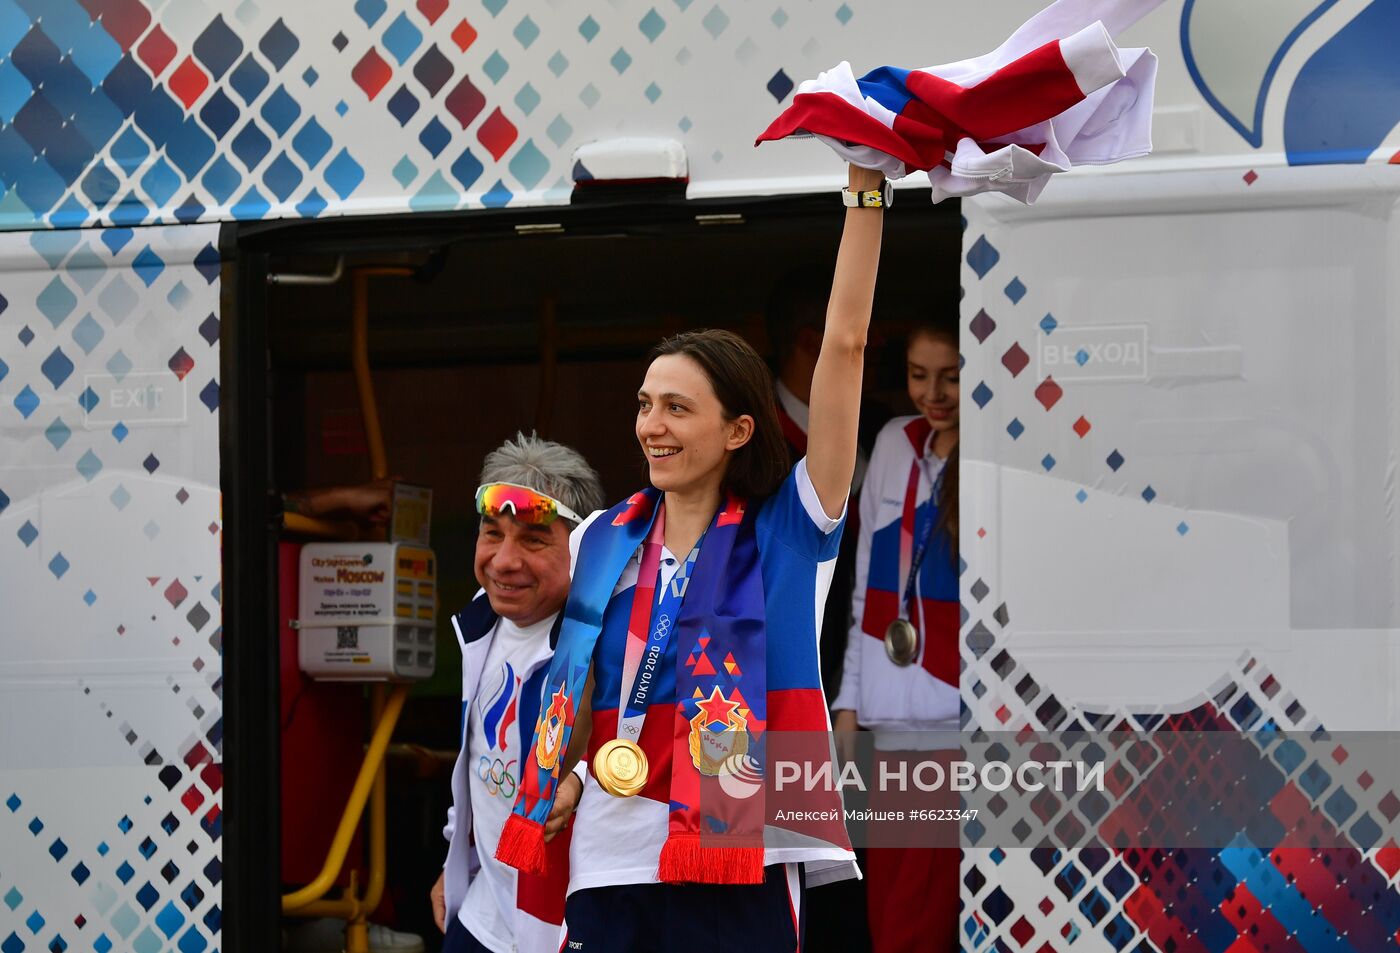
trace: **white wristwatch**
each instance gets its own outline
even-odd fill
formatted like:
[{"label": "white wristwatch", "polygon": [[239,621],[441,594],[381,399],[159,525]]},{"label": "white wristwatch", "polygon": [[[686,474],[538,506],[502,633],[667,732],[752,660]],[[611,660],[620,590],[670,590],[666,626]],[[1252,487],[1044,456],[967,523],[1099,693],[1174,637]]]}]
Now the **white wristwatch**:
[{"label": "white wristwatch", "polygon": [[893,189],[889,180],[885,180],[879,190],[856,191],[849,189],[842,189],[841,194],[844,206],[848,208],[875,208],[882,209],[891,207],[893,203]]}]

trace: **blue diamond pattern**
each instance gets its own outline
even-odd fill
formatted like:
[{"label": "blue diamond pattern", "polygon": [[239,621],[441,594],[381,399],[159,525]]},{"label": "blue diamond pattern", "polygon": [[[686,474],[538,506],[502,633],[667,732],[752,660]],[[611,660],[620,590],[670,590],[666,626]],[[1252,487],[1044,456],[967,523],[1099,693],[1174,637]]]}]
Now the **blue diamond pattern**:
[{"label": "blue diamond pattern", "polygon": [[416,177],[418,172],[417,167],[405,156],[400,159],[393,168],[392,173],[395,179],[402,187],[407,188]]},{"label": "blue diamond pattern", "polygon": [[533,44],[540,34],[540,29],[527,14],[513,31],[513,35],[523,48],[527,49]]},{"label": "blue diamond pattern", "polygon": [[105,366],[109,373],[111,373],[118,383],[122,382],[127,374],[131,371],[133,365],[130,359],[120,348],[107,362]]},{"label": "blue diamond pattern", "polygon": [[978,404],[979,408],[985,408],[986,404],[992,399],[993,393],[984,381],[979,383],[972,393],[973,400]]},{"label": "blue diamond pattern", "polygon": [[293,139],[292,144],[295,151],[306,163],[309,168],[314,168],[328,152],[332,144],[332,139],[313,116],[303,126]]},{"label": "blue diamond pattern", "polygon": [[284,154],[279,154],[263,173],[263,182],[278,200],[286,202],[303,178],[302,174],[293,161]]},{"label": "blue diamond pattern", "polygon": [[985,236],[979,236],[970,248],[967,254],[967,262],[980,279],[985,278],[986,274],[999,262],[1000,254],[987,240]]},{"label": "blue diamond pattern", "polygon": [[132,267],[144,284],[148,287],[153,285],[165,268],[165,263],[153,249],[148,245],[141,250],[133,260]]},{"label": "blue diamond pattern", "polygon": [[250,120],[233,139],[230,149],[249,171],[253,170],[266,155],[271,147],[271,141],[255,122]]},{"label": "blue diamond pattern", "polygon": [[419,108],[419,101],[409,90],[406,86],[400,86],[387,103],[387,108],[391,115],[403,126],[416,114]]},{"label": "blue diamond pattern", "polygon": [[[272,64],[276,70],[280,70],[288,62],[299,46],[299,41],[280,17],[267,31],[259,43],[259,49]],[[313,78],[308,80],[308,85],[314,85],[314,70],[307,69]]]},{"label": "blue diamond pattern", "polygon": [[185,916],[177,909],[173,903],[168,902],[155,917],[156,926],[169,938],[173,939],[174,935],[186,922]]},{"label": "blue diamond pattern", "polygon": [[217,15],[205,30],[193,43],[193,53],[209,70],[212,76],[216,80],[222,77],[243,50],[243,43],[223,19],[222,15]]},{"label": "blue diamond pattern", "polygon": [[649,42],[654,42],[666,28],[666,23],[653,6],[639,23],[639,29]]},{"label": "blue diamond pattern", "polygon": [[56,329],[75,308],[77,304],[77,298],[60,277],[55,276],[38,296],[35,303],[41,312]]},{"label": "blue diamond pattern", "polygon": [[549,160],[535,145],[532,139],[526,141],[520,148],[509,164],[510,171],[525,188],[532,189],[543,179],[549,168]]},{"label": "blue diamond pattern", "polygon": [[597,35],[600,29],[598,24],[591,15],[586,17],[580,24],[579,28],[579,32],[584,38],[586,42],[591,42]]},{"label": "blue diamond pattern", "polygon": [[1158,493],[1149,485],[1142,491],[1142,498],[1149,503],[1153,501]]},{"label": "blue diamond pattern", "polygon": [[340,151],[323,172],[325,180],[341,199],[347,199],[364,179],[364,171],[345,148]]},{"label": "blue diamond pattern", "polygon": [[49,570],[57,579],[61,579],[71,566],[69,562],[60,551],[50,561],[48,565]]},{"label": "blue diamond pattern", "polygon": [[1047,453],[1040,463],[1047,472],[1053,469],[1057,462],[1053,456]]},{"label": "blue diamond pattern", "polygon": [[514,101],[524,115],[529,116],[541,101],[541,96],[533,86],[528,81],[517,94]]},{"label": "blue diamond pattern", "polygon": [[[85,354],[90,355],[94,349],[102,340],[105,334],[100,325],[91,315],[87,314],[76,324],[72,332],[72,336],[75,342]],[[0,365],[0,379],[4,376],[3,365]]]},{"label": "blue diamond pattern", "polygon": [[1018,303],[1024,296],[1027,290],[1024,285],[1018,277],[1014,277],[1004,290],[1005,294],[1014,304]]},{"label": "blue diamond pattern", "polygon": [[498,83],[509,69],[509,63],[498,51],[494,51],[485,61],[482,66],[482,70],[493,83]]},{"label": "blue diamond pattern", "polygon": [[435,116],[428,123],[419,135],[419,141],[435,159],[439,155],[450,141],[452,135]]},{"label": "blue diamond pattern", "polygon": [[74,466],[87,482],[91,482],[103,467],[101,460],[89,448]]},{"label": "blue diamond pattern", "polygon": [[13,404],[24,419],[28,419],[39,405],[41,401],[29,386],[25,385],[14,399]]},{"label": "blue diamond pattern", "polygon": [[60,450],[71,437],[71,428],[58,416],[46,429],[44,433],[46,438],[56,450]]},{"label": "blue diamond pattern", "polygon": [[40,366],[40,370],[43,375],[52,385],[56,389],[67,380],[74,370],[74,364],[63,352],[61,348],[56,347],[49,355]]},{"label": "blue diamond pattern", "polygon": [[266,100],[261,110],[262,117],[278,136],[284,135],[300,116],[301,108],[283,86],[279,86]]},{"label": "blue diamond pattern", "polygon": [[714,38],[718,38],[727,28],[730,22],[729,18],[717,4],[702,18],[701,24]]},{"label": "blue diamond pattern", "polygon": [[766,85],[767,90],[779,104],[794,90],[794,83],[783,69],[779,69],[770,79]]},{"label": "blue diamond pattern", "polygon": [[371,27],[377,22],[387,9],[387,3],[383,0],[355,0],[354,11],[366,25]]},{"label": "blue diamond pattern", "polygon": [[477,181],[484,169],[482,163],[475,157],[470,149],[466,149],[452,165],[450,171],[462,184],[464,188],[468,188]]},{"label": "blue diamond pattern", "polygon": [[1052,314],[1047,313],[1038,324],[1047,336],[1053,332],[1058,325],[1057,321]]},{"label": "blue diamond pattern", "polygon": [[1115,472],[1122,466],[1125,461],[1119,451],[1115,449],[1106,459],[1107,465]]},{"label": "blue diamond pattern", "polygon": [[383,38],[384,46],[402,67],[422,43],[423,36],[420,30],[410,21],[405,13],[401,11],[385,32]]},{"label": "blue diamond pattern", "polygon": [[[17,533],[18,539],[28,548],[38,536],[39,532],[30,521],[26,520]],[[12,812],[18,805],[18,800],[12,797],[15,803],[11,808]]]}]

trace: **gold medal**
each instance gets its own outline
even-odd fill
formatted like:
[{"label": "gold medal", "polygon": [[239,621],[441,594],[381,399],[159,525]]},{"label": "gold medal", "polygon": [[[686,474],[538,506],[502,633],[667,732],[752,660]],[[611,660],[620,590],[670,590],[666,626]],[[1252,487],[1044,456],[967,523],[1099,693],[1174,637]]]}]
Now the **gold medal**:
[{"label": "gold medal", "polygon": [[909,666],[915,659],[918,652],[918,634],[914,626],[907,619],[897,618],[888,625],[884,638],[886,654],[892,663],[900,667]]},{"label": "gold medal", "polygon": [[601,746],[593,761],[593,772],[601,787],[608,793],[617,797],[629,797],[638,794],[646,785],[649,771],[647,757],[641,748],[634,742],[623,739],[613,739]]}]

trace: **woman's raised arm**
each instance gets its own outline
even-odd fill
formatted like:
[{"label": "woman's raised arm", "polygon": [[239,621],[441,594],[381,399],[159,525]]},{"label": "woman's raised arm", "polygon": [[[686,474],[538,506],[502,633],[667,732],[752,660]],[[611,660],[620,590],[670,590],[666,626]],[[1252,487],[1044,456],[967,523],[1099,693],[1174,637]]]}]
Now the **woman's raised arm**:
[{"label": "woman's raised arm", "polygon": [[[807,463],[808,473],[826,514],[840,514],[846,503],[855,466],[864,359],[880,253],[884,208],[848,208],[829,301],[821,349],[814,373],[811,392]],[[849,187],[854,192],[880,189],[884,176],[880,172],[849,166]]]}]

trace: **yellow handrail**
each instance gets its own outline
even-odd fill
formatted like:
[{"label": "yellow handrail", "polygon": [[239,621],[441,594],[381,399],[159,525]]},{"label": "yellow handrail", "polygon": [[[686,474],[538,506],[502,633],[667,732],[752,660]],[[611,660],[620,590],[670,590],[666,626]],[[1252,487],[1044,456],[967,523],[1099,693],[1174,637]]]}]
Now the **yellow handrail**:
[{"label": "yellow handrail", "polygon": [[[409,691],[409,685],[401,684],[394,687],[378,719],[362,764],[321,872],[310,884],[283,896],[282,905],[284,912],[292,913],[322,898],[333,886],[340,873],[357,827],[372,790],[383,788],[383,757]],[[371,814],[371,854],[375,853],[375,834],[373,829],[377,826],[380,852],[383,848],[384,810],[381,797]],[[381,864],[377,879],[381,894],[384,875]],[[371,891],[374,887],[375,871],[371,870]],[[374,899],[377,907],[378,899],[367,894],[365,900]],[[375,686],[382,698],[382,686]]]},{"label": "yellow handrail", "polygon": [[[386,812],[387,796],[384,757],[410,687],[405,684],[396,685],[385,700],[385,686],[376,683],[371,692],[374,732],[321,873],[308,885],[283,896],[283,913],[299,916],[343,916],[346,920],[346,953],[369,953],[367,918],[381,902],[386,878]],[[374,480],[388,478],[387,459],[368,358],[368,278],[378,275],[409,276],[413,271],[403,267],[363,267],[354,270],[352,326],[352,360]],[[358,873],[352,870],[350,886],[339,900],[322,900],[338,878],[368,800],[370,807],[369,883],[363,898],[358,893]]]}]

